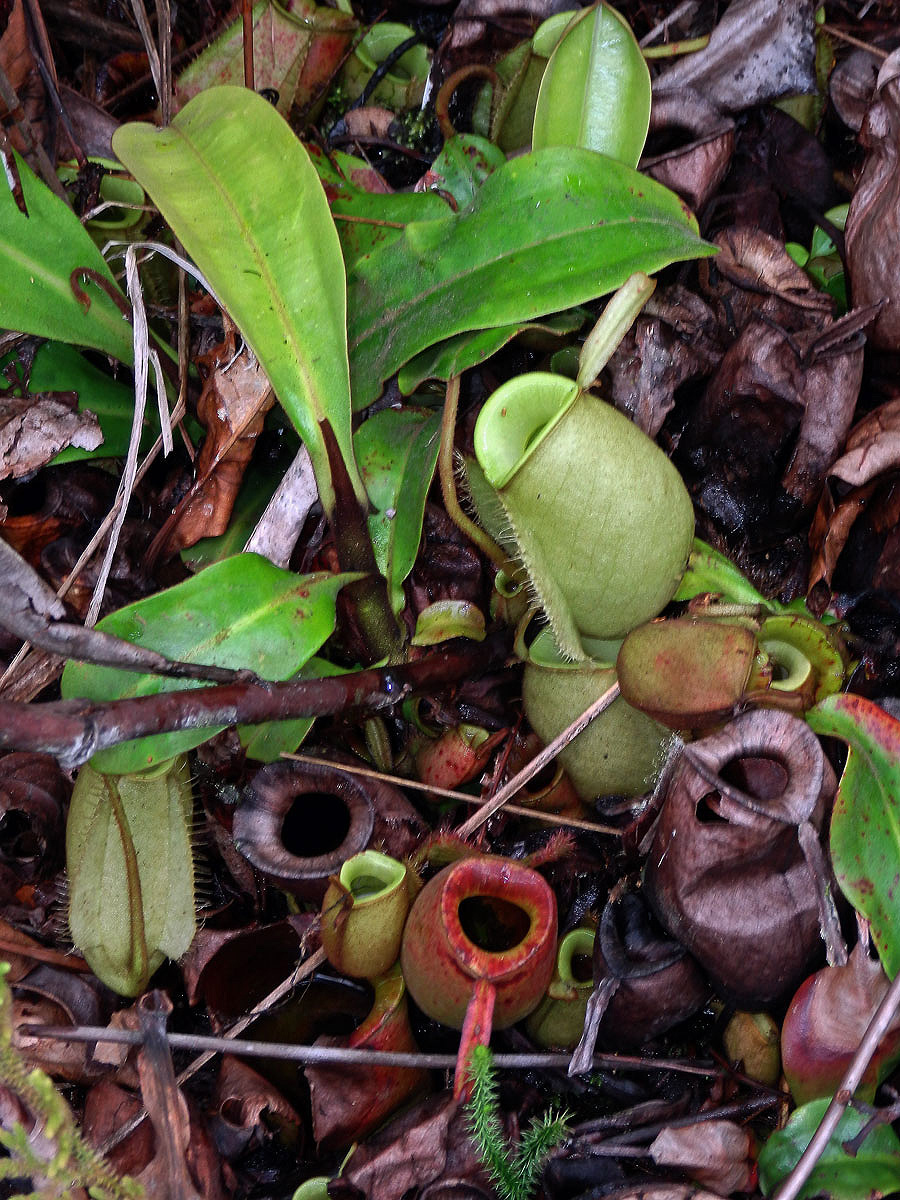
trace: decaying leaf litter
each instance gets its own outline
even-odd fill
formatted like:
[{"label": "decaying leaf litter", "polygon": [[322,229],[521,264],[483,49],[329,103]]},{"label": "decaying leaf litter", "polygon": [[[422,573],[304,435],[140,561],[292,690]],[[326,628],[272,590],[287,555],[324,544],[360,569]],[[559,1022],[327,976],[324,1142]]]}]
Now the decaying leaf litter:
[{"label": "decaying leaf litter", "polygon": [[[4,572],[10,596],[0,688],[4,988],[0,1056],[6,1172],[46,1195],[453,1197],[888,1194],[899,1187],[895,1114],[897,795],[894,236],[897,138],[895,35],[886,5],[631,5],[567,13],[541,3],[364,10],[262,3],[241,12],[78,11],[11,0],[0,13],[6,189],[0,199]],[[248,1059],[200,1036],[240,1037]],[[571,724],[587,709],[595,721],[572,741]]]}]

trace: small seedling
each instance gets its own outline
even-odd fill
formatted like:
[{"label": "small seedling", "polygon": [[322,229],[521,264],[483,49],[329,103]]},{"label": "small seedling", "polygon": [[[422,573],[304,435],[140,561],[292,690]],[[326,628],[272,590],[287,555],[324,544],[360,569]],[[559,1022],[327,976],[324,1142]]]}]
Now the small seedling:
[{"label": "small seedling", "polygon": [[549,1111],[539,1120],[533,1121],[521,1137],[518,1152],[514,1156],[503,1133],[499,1114],[498,1087],[492,1051],[488,1047],[479,1044],[473,1048],[469,1060],[472,1094],[467,1106],[470,1134],[478,1150],[479,1155],[495,1186],[500,1200],[527,1200],[533,1193],[541,1167],[550,1151],[566,1136],[568,1113]]}]

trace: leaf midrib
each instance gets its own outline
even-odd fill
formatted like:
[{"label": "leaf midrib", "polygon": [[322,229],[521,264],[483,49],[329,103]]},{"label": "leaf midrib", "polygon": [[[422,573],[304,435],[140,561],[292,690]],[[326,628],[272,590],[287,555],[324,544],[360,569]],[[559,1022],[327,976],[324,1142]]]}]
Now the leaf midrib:
[{"label": "leaf midrib", "polygon": [[[170,127],[193,154],[216,193],[220,195],[238,227],[242,243],[251,251],[251,257],[257,264],[282,328],[288,334],[291,353],[297,373],[305,386],[306,396],[319,424],[326,418],[320,404],[317,389],[313,384],[305,359],[300,350],[300,343],[295,325],[289,320],[287,306],[269,266],[267,257],[262,251],[257,237],[252,233],[250,224],[244,220],[228,192],[218,180],[209,162],[185,131],[173,123]],[[257,354],[264,366],[268,369],[268,364]]]},{"label": "leaf midrib", "polygon": [[[351,357],[356,348],[384,328],[398,322],[398,315],[420,306],[423,302],[448,287],[457,285],[462,278],[476,278],[481,271],[495,268],[505,259],[526,253],[537,246],[546,245],[572,237],[582,236],[598,228],[598,220],[595,218],[586,224],[527,243],[513,250],[507,250],[489,259],[482,260],[474,271],[462,269],[455,274],[443,278],[431,287],[418,292],[413,296],[400,302],[397,306],[383,305],[381,316],[356,337],[349,341]],[[634,228],[636,224],[665,227],[673,226],[672,219],[641,217],[636,221],[624,217],[619,219],[603,221],[601,228],[612,229],[622,226]],[[685,226],[685,233],[695,240],[701,249],[704,245],[703,240]],[[355,280],[351,279],[349,283],[351,288]]]}]

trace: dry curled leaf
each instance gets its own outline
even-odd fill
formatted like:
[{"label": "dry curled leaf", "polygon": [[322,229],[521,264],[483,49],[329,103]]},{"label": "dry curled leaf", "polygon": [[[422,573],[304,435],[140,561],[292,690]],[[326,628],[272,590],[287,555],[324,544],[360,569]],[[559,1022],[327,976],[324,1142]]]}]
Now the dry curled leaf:
[{"label": "dry curled leaf", "polygon": [[[727,532],[738,532],[758,543],[770,544],[777,532],[791,531],[800,516],[817,502],[827,472],[843,445],[857,401],[863,365],[863,339],[852,314],[823,331],[810,329],[794,334],[767,322],[751,322],[724,357],[708,386],[680,448],[685,472],[705,512]],[[846,340],[839,337],[846,321],[853,325]]]},{"label": "dry curled leaf", "polygon": [[883,64],[878,76],[876,98],[867,113],[859,138],[867,152],[867,158],[849,209],[845,233],[847,263],[854,305],[886,303],[870,334],[873,345],[885,350],[900,350],[900,287],[898,283],[896,248],[900,234],[900,51],[895,51]]},{"label": "dry curled leaf", "polygon": [[226,1055],[222,1060],[215,1091],[214,1134],[218,1147],[230,1159],[264,1143],[269,1131],[280,1126],[299,1126],[300,1118],[294,1108],[275,1087],[244,1060]]},{"label": "dry curled leaf", "polygon": [[78,412],[74,394],[68,400],[65,393],[40,393],[23,396],[0,395],[0,479],[24,477],[45,465],[61,450],[70,446],[92,451],[102,444],[103,436],[97,418],[90,411]]},{"label": "dry curled leaf", "polygon": [[221,535],[227,529],[236,498],[267,412],[274,405],[274,393],[257,360],[246,345],[235,353],[233,328],[229,327],[225,342],[205,357],[209,370],[196,413],[208,431],[195,466],[196,479],[178,512],[174,525],[168,533],[167,546],[172,551],[193,545],[202,538]]},{"label": "dry curled leaf", "polygon": [[654,90],[690,86],[702,92],[711,101],[724,111],[740,111],[787,94],[815,91],[814,0],[733,0],[713,32],[706,48],[682,58],[662,72],[656,81]]},{"label": "dry curled leaf", "polygon": [[[40,72],[29,42],[25,4],[20,0],[14,0],[8,18],[0,36],[0,68],[5,74],[18,99],[33,136],[42,141],[46,133],[43,118],[46,107],[46,95]],[[10,131],[11,140],[15,148],[21,152],[25,150],[19,130],[14,125]]]},{"label": "dry curled leaf", "polygon": [[882,60],[875,54],[863,49],[857,49],[836,65],[829,79],[829,95],[836,112],[845,125],[856,132],[861,129],[865,115],[874,94],[878,73]]},{"label": "dry curled leaf", "polygon": [[717,1120],[702,1122],[684,1127],[671,1127],[662,1131],[649,1147],[649,1154],[658,1166],[676,1166],[685,1170],[696,1181],[729,1195],[735,1192],[751,1191],[755,1184],[755,1140],[751,1132],[730,1121]]},{"label": "dry curled leaf", "polygon": [[[648,145],[641,163],[641,169],[653,178],[680,194],[694,210],[701,210],[713,194],[728,170],[734,147],[734,121],[720,113],[717,108],[695,89],[686,87],[676,90],[659,90],[654,92]],[[661,153],[653,153],[654,139],[678,136],[680,144]]]},{"label": "dry curled leaf", "polygon": [[606,368],[611,401],[651,437],[655,438],[675,403],[675,391],[687,382],[707,376],[719,365],[723,352],[722,339],[714,313],[700,297],[680,285],[675,285],[652,298],[616,350]]},{"label": "dry curled leaf", "polygon": [[895,470],[900,462],[900,400],[893,400],[882,405],[867,415],[853,427],[846,440],[844,452],[831,467],[829,473],[849,484],[858,487],[891,470]]},{"label": "dry curled leaf", "polygon": [[42,1024],[67,1026],[103,1024],[108,1010],[108,996],[94,976],[78,975],[41,963],[16,984],[14,991],[13,1018],[15,1029],[14,1042],[31,1063],[58,1077],[80,1083],[93,1082],[104,1069],[95,1059],[88,1044],[30,1035],[20,1027],[35,1024]]},{"label": "dry curled leaf", "polygon": [[[715,235],[714,240],[721,250],[715,261],[715,278],[726,282],[712,283],[713,273],[705,290],[726,305],[729,311],[729,323],[741,331],[758,312],[790,329],[802,328],[805,320],[802,310],[808,310],[811,317],[820,319],[831,315],[833,303],[830,297],[817,290],[810,278],[788,255],[782,241],[758,229],[747,226],[732,226]],[[708,271],[702,266],[701,276]]]}]

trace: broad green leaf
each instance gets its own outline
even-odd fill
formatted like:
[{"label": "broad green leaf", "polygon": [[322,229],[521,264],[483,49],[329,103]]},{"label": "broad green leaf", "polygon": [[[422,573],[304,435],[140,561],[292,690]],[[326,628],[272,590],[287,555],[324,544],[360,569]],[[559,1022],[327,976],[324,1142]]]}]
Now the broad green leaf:
[{"label": "broad green leaf", "polygon": [[463,333],[430,347],[409,361],[398,373],[398,385],[402,395],[410,395],[426,379],[448,380],[451,375],[457,375],[484,362],[521,333],[543,334],[553,338],[579,329],[588,315],[586,310],[576,308],[538,322],[519,323],[480,331]]},{"label": "broad green leaf", "polygon": [[[72,447],[60,452],[52,461],[55,465],[78,460],[121,456],[126,453],[130,438],[134,399],[133,389],[98,369],[73,347],[62,342],[47,342],[37,350],[29,377],[29,384],[31,392],[50,391],[73,391],[77,393],[79,411],[88,410],[97,415],[104,437],[102,445],[92,452]],[[146,410],[141,448],[146,451],[159,433],[158,409],[152,403]]]},{"label": "broad green leaf", "polygon": [[436,464],[440,439],[440,413],[405,408],[383,410],[367,420],[356,433],[354,441],[359,464],[374,511],[369,518],[369,529],[379,569],[388,581],[392,605],[397,613],[404,607],[403,582],[412,570],[421,538],[425,502]]},{"label": "broad green leaf", "polygon": [[313,146],[309,148],[310,157],[324,186],[338,232],[347,269],[360,257],[379,245],[396,240],[410,221],[447,216],[450,210],[445,201],[433,193],[384,192],[384,180],[365,161],[341,152],[326,155],[320,148]]},{"label": "broad green leaf", "polygon": [[152,772],[118,776],[100,775],[88,763],[80,769],[67,818],[66,848],[69,901],[69,922],[72,938],[98,978],[121,995],[136,996],[145,990],[149,978],[166,957],[178,958],[188,949],[196,929],[192,843],[193,805],[188,760],[182,756]]},{"label": "broad green leaf", "polygon": [[312,459],[323,507],[330,513],[335,499],[321,424],[330,422],[359,501],[365,504],[365,492],[352,458],[348,367],[345,336],[346,290],[340,246],[322,186],[307,153],[288,125],[261,96],[239,87],[215,87],[196,95],[166,129],[144,124],[126,124],[114,134],[115,152],[147,191],[231,315],[266,372],[278,398],[303,439]]},{"label": "broad green leaf", "polygon": [[[253,671],[263,678],[278,681],[290,678],[323,644],[334,630],[336,595],[344,585],[361,577],[356,573],[299,575],[279,568],[256,554],[240,554],[211,566],[177,585],[118,610],[99,622],[97,628],[158,651],[174,659]],[[63,697],[105,701],[199,686],[196,682],[139,674],[70,661],[63,672],[61,687]],[[99,772],[124,774],[148,768],[200,744],[219,730],[203,729],[169,733],[133,740],[95,755],[91,763]]]},{"label": "broad green leaf", "polygon": [[543,150],[511,160],[488,177],[469,209],[444,218],[410,223],[398,238],[354,263],[348,274],[349,339],[354,408],[364,408],[379,395],[382,383],[412,357],[437,342],[463,332],[531,320],[592,300],[618,288],[638,269],[649,273],[675,262],[716,252],[698,236],[695,220],[677,195],[621,163],[587,150],[566,147]]},{"label": "broad green leaf", "polygon": [[447,140],[431,167],[426,178],[430,190],[449,194],[453,199],[458,210],[465,208],[472,203],[478,190],[491,173],[506,162],[506,157],[500,149],[488,140],[474,135],[458,135]]},{"label": "broad green leaf", "polygon": [[19,155],[15,155],[27,214],[21,212],[6,181],[0,183],[0,324],[2,328],[96,349],[130,364],[133,360],[132,327],[109,296],[93,280],[78,281],[90,301],[87,311],[73,291],[70,280],[74,270],[87,267],[109,282],[116,293],[120,290],[96,246],[73,211],[34,175]]},{"label": "broad green leaf", "polygon": [[[856,1154],[852,1155],[843,1149],[843,1143],[855,1138],[869,1119],[869,1115],[851,1108],[844,1113],[821,1158],[799,1194],[799,1200],[823,1195],[835,1200],[858,1200],[895,1193],[900,1187],[900,1141],[890,1126],[876,1125],[863,1142]],[[772,1134],[759,1155],[760,1189],[769,1196],[790,1173],[811,1140],[831,1099],[818,1099],[802,1106],[793,1113],[785,1128]]]},{"label": "broad green leaf", "polygon": [[[257,90],[271,89],[278,93],[277,110],[286,118],[294,105],[302,107],[317,99],[328,85],[346,55],[357,25],[352,15],[306,0],[290,0],[283,6],[270,0],[261,0],[252,7],[254,62],[254,80]],[[176,99],[179,107],[201,92],[217,85],[242,85],[244,77],[243,28],[240,15],[179,75],[176,86]]]},{"label": "broad green leaf", "polygon": [[830,847],[834,872],[843,893],[854,907],[867,918],[886,974],[892,979],[900,969],[900,909],[897,902],[897,887],[900,880],[900,723],[872,701],[853,694],[829,695],[805,715],[815,733],[837,737],[848,743],[850,749],[838,789],[831,822]]},{"label": "broad green leaf", "polygon": [[624,18],[608,4],[598,3],[581,13],[571,22],[552,54],[542,77],[535,113],[532,144],[535,150],[550,146],[578,146],[600,152],[635,167],[639,161],[649,127],[651,92],[650,73],[640,48]]}]

